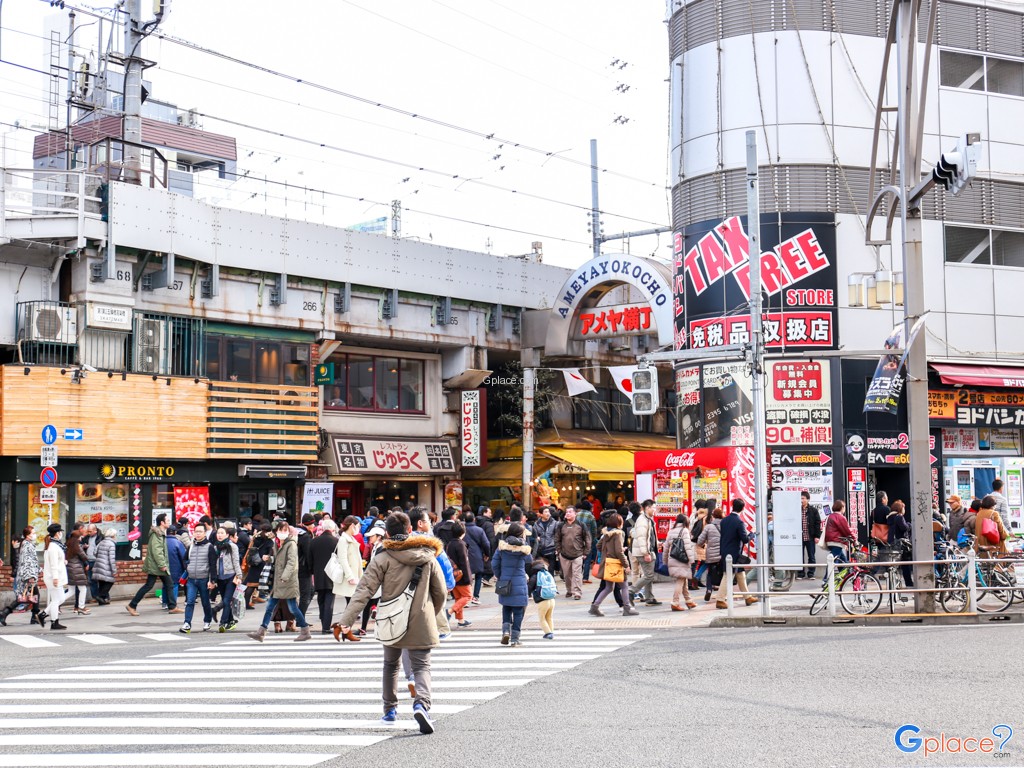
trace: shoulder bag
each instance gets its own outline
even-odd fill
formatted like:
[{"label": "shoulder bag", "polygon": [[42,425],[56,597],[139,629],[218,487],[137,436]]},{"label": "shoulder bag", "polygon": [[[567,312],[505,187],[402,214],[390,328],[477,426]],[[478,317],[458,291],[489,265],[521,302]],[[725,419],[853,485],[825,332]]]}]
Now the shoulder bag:
[{"label": "shoulder bag", "polygon": [[512,579],[507,579],[505,580],[497,580],[495,588],[495,593],[500,596],[510,596],[512,591]]},{"label": "shoulder bag", "polygon": [[324,574],[335,584],[340,584],[344,579],[344,570],[337,557],[337,551],[335,551],[324,565]]},{"label": "shoulder bag", "polygon": [[999,530],[997,525],[992,518],[982,518],[980,532],[982,537],[983,537],[993,544],[999,544],[1001,540],[999,534]]},{"label": "shoulder bag", "polygon": [[870,530],[870,537],[884,543],[887,543],[889,527],[887,524],[873,523]]},{"label": "shoulder bag", "polygon": [[422,576],[423,566],[417,566],[410,582],[406,589],[397,596],[389,600],[380,602],[377,607],[375,629],[375,638],[384,645],[392,646],[401,641],[408,632],[410,617],[415,593]]},{"label": "shoulder bag", "polygon": [[616,558],[608,557],[604,563],[604,580],[611,583],[622,583],[625,579],[625,574],[622,561]]}]

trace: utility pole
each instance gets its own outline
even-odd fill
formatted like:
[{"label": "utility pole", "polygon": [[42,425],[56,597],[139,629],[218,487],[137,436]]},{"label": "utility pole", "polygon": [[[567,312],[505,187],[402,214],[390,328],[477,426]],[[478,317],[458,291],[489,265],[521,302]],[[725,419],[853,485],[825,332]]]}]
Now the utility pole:
[{"label": "utility pole", "polygon": [[593,257],[596,258],[600,256],[601,238],[598,184],[597,141],[593,139],[590,142],[591,166],[592,200],[591,222]]},{"label": "utility pole", "polygon": [[539,350],[532,348],[524,348],[521,353],[521,359],[523,375],[522,384],[522,420],[523,442],[522,475],[522,510],[529,512],[532,508],[532,493],[534,454],[534,418],[536,370],[540,363],[540,355]]},{"label": "utility pole", "polygon": [[[750,346],[751,362],[755,481],[755,504],[758,564],[768,564],[769,558],[766,489],[767,473],[764,377],[764,351],[762,327],[762,307],[759,192],[756,133],[751,130],[746,132],[747,192],[749,253],[750,304]],[[757,572],[758,590],[767,593],[770,587],[770,573],[768,568],[760,568]],[[767,594],[761,600],[761,616],[768,616],[770,607]]]},{"label": "utility pole", "polygon": [[65,167],[69,172],[73,167],[74,144],[72,136],[72,104],[74,97],[75,86],[74,79],[74,61],[75,13],[72,9],[69,13],[69,29],[67,43],[68,48],[67,59],[67,94],[65,136]]},{"label": "utility pole", "polygon": [[122,132],[124,173],[123,180],[128,183],[139,184],[141,176],[141,121],[143,61],[139,55],[139,49],[144,38],[141,16],[141,0],[126,0],[127,16],[124,29],[124,49],[126,57],[124,61],[124,111]]}]

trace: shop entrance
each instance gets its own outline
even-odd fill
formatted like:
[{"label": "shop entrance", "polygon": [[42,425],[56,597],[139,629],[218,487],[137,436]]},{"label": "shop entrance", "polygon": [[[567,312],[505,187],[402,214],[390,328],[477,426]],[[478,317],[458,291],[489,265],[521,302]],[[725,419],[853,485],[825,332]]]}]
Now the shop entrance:
[{"label": "shop entrance", "polygon": [[910,479],[910,472],[906,469],[871,469],[868,474],[869,496],[868,503],[869,511],[876,506],[875,500],[877,491],[886,491],[890,506],[894,500],[902,500],[909,508],[909,501],[911,496]]}]

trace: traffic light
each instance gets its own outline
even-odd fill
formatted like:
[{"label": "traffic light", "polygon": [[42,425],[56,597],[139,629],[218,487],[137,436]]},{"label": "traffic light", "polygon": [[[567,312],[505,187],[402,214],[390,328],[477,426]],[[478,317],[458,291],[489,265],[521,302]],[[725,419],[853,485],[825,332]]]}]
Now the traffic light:
[{"label": "traffic light", "polygon": [[650,368],[634,370],[631,375],[632,391],[631,404],[634,415],[650,415],[655,414],[659,406],[658,379],[656,369]]},{"label": "traffic light", "polygon": [[934,181],[956,196],[976,174],[978,161],[981,153],[980,134],[976,133],[961,135],[954,150],[950,152],[943,153],[935,167],[932,174]]}]

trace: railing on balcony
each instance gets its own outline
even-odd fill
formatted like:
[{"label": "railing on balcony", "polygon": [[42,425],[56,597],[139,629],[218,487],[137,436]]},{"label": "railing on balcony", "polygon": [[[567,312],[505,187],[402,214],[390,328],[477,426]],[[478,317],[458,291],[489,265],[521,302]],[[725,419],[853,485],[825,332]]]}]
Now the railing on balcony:
[{"label": "railing on balcony", "polygon": [[282,386],[217,381],[209,383],[209,396],[207,437],[208,458],[257,459],[304,462],[317,460],[319,440],[317,387]]}]

